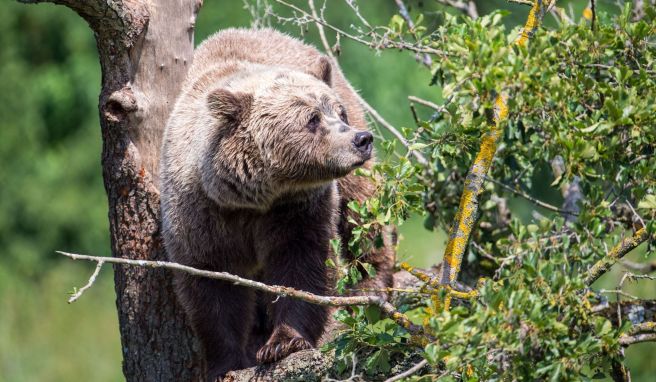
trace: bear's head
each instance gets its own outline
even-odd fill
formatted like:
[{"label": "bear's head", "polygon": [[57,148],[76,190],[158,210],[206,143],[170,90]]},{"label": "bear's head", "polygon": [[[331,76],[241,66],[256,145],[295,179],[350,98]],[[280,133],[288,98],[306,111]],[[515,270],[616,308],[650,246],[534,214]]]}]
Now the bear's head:
[{"label": "bear's head", "polygon": [[327,185],[365,163],[372,155],[373,137],[370,132],[357,130],[349,125],[348,112],[331,85],[332,70],[328,59],[321,57],[307,73],[287,68],[250,65],[240,68],[226,81],[207,94],[207,107],[213,117],[209,147],[213,155],[205,157],[201,165],[205,190],[217,203],[241,207],[263,207],[287,193],[303,191]]}]

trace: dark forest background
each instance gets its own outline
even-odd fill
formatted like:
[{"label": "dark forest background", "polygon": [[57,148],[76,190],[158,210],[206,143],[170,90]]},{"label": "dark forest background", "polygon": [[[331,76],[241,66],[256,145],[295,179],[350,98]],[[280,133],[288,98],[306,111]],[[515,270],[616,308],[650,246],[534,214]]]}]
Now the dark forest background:
[{"label": "dark forest background", "polygon": [[[31,6],[3,0],[0,6],[0,82],[0,381],[121,381],[121,354],[111,268],[104,270],[95,286],[76,303],[68,305],[66,300],[73,287],[83,285],[91,269],[89,264],[75,263],[57,256],[54,251],[59,250],[103,256],[110,255],[106,198],[102,181],[100,161],[101,143],[97,106],[100,87],[100,70],[93,34],[84,21],[67,8],[46,4]],[[414,126],[407,100],[407,95],[416,95],[439,104],[442,100],[438,88],[428,86],[431,74],[408,53],[388,51],[378,53],[343,38],[340,62],[347,77],[369,103],[394,125],[400,127]],[[399,257],[417,266],[428,266],[440,260],[444,245],[444,233],[426,231],[419,216],[402,225]],[[240,0],[206,0],[197,22],[196,44],[220,28],[249,26],[252,18]],[[629,348],[628,364],[636,381],[654,380],[656,365],[652,360],[654,345],[643,344]],[[362,12],[371,23],[386,24],[397,11],[395,2],[390,0],[359,1]],[[521,26],[528,8],[498,0],[479,1],[480,14],[501,8],[512,12],[504,21],[511,27]],[[329,21],[346,30],[355,19],[343,1],[329,0],[326,14]],[[407,1],[410,7],[421,6],[428,18],[424,23],[429,29],[436,27],[441,9],[434,1]],[[277,27],[318,46],[316,30],[302,31],[291,24]],[[573,13],[578,19],[587,1],[571,1]],[[609,1],[599,1],[601,7],[612,13],[614,5]],[[522,209],[521,201],[514,200],[513,208]],[[553,24],[553,18],[547,17],[546,28]],[[607,275],[609,286],[616,275]],[[554,196],[544,195],[545,201]]]}]

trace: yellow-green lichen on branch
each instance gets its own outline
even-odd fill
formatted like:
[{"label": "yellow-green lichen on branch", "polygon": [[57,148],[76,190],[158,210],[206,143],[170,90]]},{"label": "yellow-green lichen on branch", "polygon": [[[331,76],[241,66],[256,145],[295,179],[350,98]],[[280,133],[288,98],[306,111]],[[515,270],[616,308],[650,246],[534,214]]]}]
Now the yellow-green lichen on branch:
[{"label": "yellow-green lichen on branch", "polygon": [[530,10],[525,25],[520,34],[516,40],[515,43],[519,45],[525,45],[528,40],[535,32],[539,26],[542,19],[545,13],[555,0],[535,0]]},{"label": "yellow-green lichen on branch", "polygon": [[607,254],[590,268],[584,282],[587,285],[594,283],[599,277],[605,273],[625,255],[647,240],[649,236],[645,228],[642,228],[635,232],[633,236],[623,239]]},{"label": "yellow-green lichen on branch", "polygon": [[483,136],[480,149],[474,161],[466,178],[463,192],[455,219],[449,235],[449,240],[445,252],[440,280],[441,285],[451,285],[457,277],[465,250],[478,213],[478,196],[482,191],[485,176],[491,166],[501,132],[497,125],[507,117],[506,95],[499,95],[495,101],[494,114],[494,125],[490,131]]},{"label": "yellow-green lichen on branch", "polygon": [[[477,217],[479,203],[478,198],[483,188],[484,179],[491,166],[497,148],[497,144],[502,132],[499,124],[508,117],[507,95],[502,93],[496,97],[494,105],[494,120],[491,129],[482,138],[480,148],[466,178],[464,188],[456,215],[454,223],[449,232],[449,239],[445,251],[439,283],[443,285],[452,285],[459,273],[466,248]],[[542,18],[548,9],[556,0],[535,0],[531,9],[524,27],[515,42],[518,45],[524,45],[537,29]],[[448,310],[451,295],[447,294],[444,306]]]}]

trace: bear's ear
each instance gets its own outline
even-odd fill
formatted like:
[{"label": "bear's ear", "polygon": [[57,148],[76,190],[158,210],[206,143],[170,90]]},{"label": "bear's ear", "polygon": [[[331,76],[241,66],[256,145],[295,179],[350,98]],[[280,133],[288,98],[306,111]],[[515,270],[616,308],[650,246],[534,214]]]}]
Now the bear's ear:
[{"label": "bear's ear", "polygon": [[239,92],[232,92],[223,88],[219,88],[210,93],[207,99],[209,109],[215,117],[222,117],[227,119],[232,122],[238,122],[244,119],[250,110],[253,100],[253,96],[250,94]]},{"label": "bear's ear", "polygon": [[310,69],[309,73],[329,86],[332,86],[332,66],[330,60],[325,56],[321,55],[316,61]]}]

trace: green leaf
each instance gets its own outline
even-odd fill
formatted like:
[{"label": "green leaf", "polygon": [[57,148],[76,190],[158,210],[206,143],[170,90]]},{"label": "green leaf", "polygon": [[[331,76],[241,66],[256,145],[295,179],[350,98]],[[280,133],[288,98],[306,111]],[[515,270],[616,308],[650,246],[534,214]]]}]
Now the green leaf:
[{"label": "green leaf", "polygon": [[373,277],[372,278],[376,276],[376,272],[375,268],[372,264],[368,263],[361,263],[361,264],[367,273],[369,277]]},{"label": "green leaf", "polygon": [[410,144],[408,147],[409,150],[420,150],[428,146],[426,145],[428,144],[420,143],[412,143],[414,144]]},{"label": "green leaf", "polygon": [[644,209],[651,210],[656,209],[656,195],[652,194],[647,194],[638,204],[638,209]]}]

